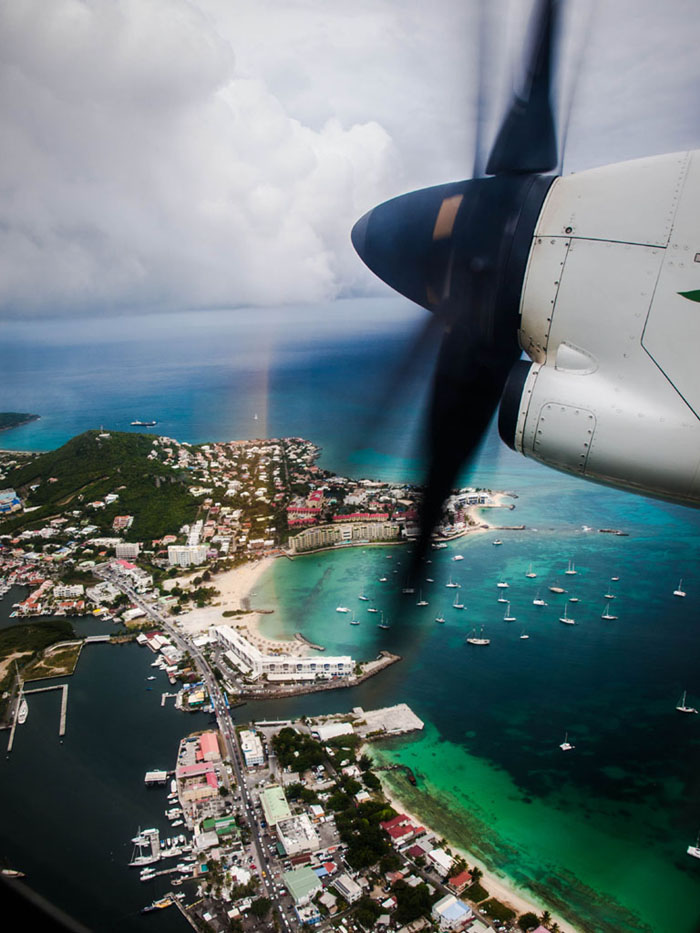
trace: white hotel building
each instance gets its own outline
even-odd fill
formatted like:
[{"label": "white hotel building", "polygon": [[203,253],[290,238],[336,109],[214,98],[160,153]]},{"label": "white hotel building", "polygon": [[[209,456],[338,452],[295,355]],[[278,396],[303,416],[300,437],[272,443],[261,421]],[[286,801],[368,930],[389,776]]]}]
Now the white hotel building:
[{"label": "white hotel building", "polygon": [[269,682],[292,681],[308,681],[330,679],[334,677],[353,675],[356,664],[351,656],[333,657],[320,656],[300,657],[289,655],[266,655],[230,626],[217,626],[215,631],[219,641],[226,650],[226,656],[243,674],[255,680],[265,676]]}]

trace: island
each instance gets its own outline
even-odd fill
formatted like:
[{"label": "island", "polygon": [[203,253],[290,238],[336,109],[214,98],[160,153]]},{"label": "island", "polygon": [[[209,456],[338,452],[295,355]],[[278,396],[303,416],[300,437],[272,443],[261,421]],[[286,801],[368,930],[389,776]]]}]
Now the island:
[{"label": "island", "polygon": [[12,412],[0,412],[0,431],[9,430],[23,425],[39,419],[40,416],[36,414]]}]

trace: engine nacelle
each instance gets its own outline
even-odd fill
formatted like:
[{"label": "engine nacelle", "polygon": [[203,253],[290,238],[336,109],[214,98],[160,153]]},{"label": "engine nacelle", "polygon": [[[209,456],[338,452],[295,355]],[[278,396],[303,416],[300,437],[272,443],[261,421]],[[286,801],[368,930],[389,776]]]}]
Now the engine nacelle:
[{"label": "engine nacelle", "polygon": [[520,362],[512,372],[501,403],[499,431],[510,447],[551,466],[603,483],[700,507],[700,152],[669,155],[614,165],[555,180],[549,191],[535,229],[521,300],[520,344],[533,362]]}]

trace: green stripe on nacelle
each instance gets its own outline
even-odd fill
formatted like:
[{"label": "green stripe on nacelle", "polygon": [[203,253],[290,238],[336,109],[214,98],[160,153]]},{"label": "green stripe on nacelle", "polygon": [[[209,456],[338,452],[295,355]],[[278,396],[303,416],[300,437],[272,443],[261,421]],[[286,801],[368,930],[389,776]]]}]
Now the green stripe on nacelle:
[{"label": "green stripe on nacelle", "polygon": [[683,292],[679,292],[678,294],[683,297],[696,302],[700,302],[700,289]]}]

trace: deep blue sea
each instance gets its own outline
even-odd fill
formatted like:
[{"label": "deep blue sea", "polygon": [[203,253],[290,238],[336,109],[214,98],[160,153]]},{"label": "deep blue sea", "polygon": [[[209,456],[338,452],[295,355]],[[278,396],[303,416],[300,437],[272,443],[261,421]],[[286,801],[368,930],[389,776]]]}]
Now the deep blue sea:
[{"label": "deep blue sea", "polygon": [[[407,762],[420,777],[416,790],[394,781],[409,805],[448,837],[556,907],[582,930],[604,933],[696,933],[700,928],[700,864],[684,852],[700,830],[700,718],[674,711],[682,690],[700,708],[700,515],[693,511],[590,485],[540,466],[508,451],[492,431],[468,475],[476,485],[512,491],[516,509],[488,516],[497,523],[527,525],[524,531],[498,532],[504,545],[494,548],[491,534],[464,540],[434,554],[425,610],[394,598],[402,580],[401,549],[361,549],[278,562],[257,588],[258,605],[276,609],[264,622],[269,633],[300,631],[331,650],[370,658],[383,646],[403,654],[403,661],[356,690],[247,707],[240,716],[283,715],[407,701],[427,723],[422,735],[385,744],[376,752],[386,760]],[[153,431],[191,442],[300,434],[322,446],[322,465],[340,473],[394,479],[420,478],[417,437],[432,346],[411,364],[412,384],[398,396],[388,391],[402,350],[408,346],[423,316],[401,301],[342,301],[321,309],[293,308],[7,325],[0,353],[3,380],[0,409],[36,412],[42,419],[0,436],[0,447],[48,450],[87,428],[128,429],[131,419],[159,421]],[[92,665],[112,663],[94,647],[73,677],[86,704],[74,717],[88,716],[79,747],[72,745],[84,786],[89,786],[93,742],[121,745],[125,728],[117,714],[123,691],[98,725],[88,717],[91,702],[103,704],[108,675]],[[38,833],[52,794],[26,797],[19,754],[10,766],[0,763],[0,793],[34,809],[29,823]],[[394,616],[390,631],[379,630],[369,614],[353,627],[333,610],[340,601],[364,614],[360,589]],[[125,666],[132,655],[113,649],[114,676],[135,696],[133,717],[142,697]],[[48,859],[31,867],[38,886],[54,896],[61,889]],[[464,644],[466,633],[484,624],[493,643],[481,652]],[[580,601],[567,606],[578,625],[561,625],[565,597],[548,592],[558,582]],[[61,747],[51,750],[50,767],[62,780],[73,762]],[[54,820],[47,833],[80,844],[80,833]],[[498,582],[506,580],[515,622],[505,623]],[[117,774],[120,807],[143,806],[138,787],[133,805]],[[451,607],[455,591],[444,586],[450,576],[461,584],[462,612]],[[107,863],[90,875],[108,885],[117,867]],[[9,833],[11,855],[35,850]],[[568,754],[558,749],[566,731],[576,748]],[[629,532],[626,538],[601,533],[596,529],[613,527]],[[684,600],[671,596],[681,577],[688,595]],[[619,619],[605,622],[600,617],[607,603]],[[550,605],[532,606],[538,590]],[[35,767],[38,759],[29,755],[23,767]],[[572,559],[578,573],[563,574]],[[105,766],[98,786],[108,788]]]}]

